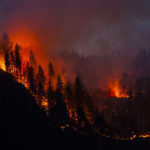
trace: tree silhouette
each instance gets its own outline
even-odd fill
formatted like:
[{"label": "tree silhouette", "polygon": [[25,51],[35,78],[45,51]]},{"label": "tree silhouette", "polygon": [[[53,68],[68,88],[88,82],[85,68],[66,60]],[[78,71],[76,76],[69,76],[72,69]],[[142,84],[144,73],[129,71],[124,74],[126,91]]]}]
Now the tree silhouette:
[{"label": "tree silhouette", "polygon": [[87,129],[85,130],[89,129],[89,125],[90,127],[89,122],[86,117],[83,107],[79,106],[77,106],[77,110],[78,122],[78,129],[80,130]]},{"label": "tree silhouette", "polygon": [[11,71],[10,70],[10,56],[8,51],[6,52],[5,53],[4,57],[6,69],[7,72]]},{"label": "tree silhouette", "polygon": [[54,105],[55,93],[52,87],[50,79],[48,83],[47,96],[48,102],[48,106],[49,116],[50,114],[51,109]]},{"label": "tree silhouette", "polygon": [[36,78],[37,84],[37,88],[38,102],[41,107],[43,97],[45,96],[45,89],[44,89],[46,78],[44,74],[44,72],[41,66],[38,67],[38,72]]},{"label": "tree silhouette", "polygon": [[95,111],[94,109],[94,105],[92,101],[92,99],[89,93],[88,95],[86,91],[85,99],[85,103],[86,113],[87,117],[92,124],[93,119],[93,115]]},{"label": "tree silhouette", "polygon": [[17,74],[21,72],[22,67],[21,64],[22,66],[20,53],[21,47],[22,46],[20,46],[16,43],[14,51],[15,53],[15,60],[16,74],[17,79],[19,74]]},{"label": "tree silhouette", "polygon": [[4,59],[7,73],[8,72],[10,72],[10,51],[12,48],[12,42],[11,44],[8,36],[7,33],[5,33],[2,38],[1,42],[0,43],[0,50],[1,48],[3,52],[2,52],[4,55]]},{"label": "tree silhouette", "polygon": [[74,103],[74,95],[71,83],[68,81],[65,86],[64,91],[65,99],[66,97],[68,104],[69,102],[69,107],[73,107]]},{"label": "tree silhouette", "polygon": [[65,86],[65,95],[68,100],[70,99],[70,101],[73,97],[73,92],[72,87],[70,82],[68,81]]},{"label": "tree silhouette", "polygon": [[52,62],[50,62],[48,66],[48,73],[49,79],[54,77],[55,73],[54,68],[54,66]]},{"label": "tree silhouette", "polygon": [[15,59],[14,52],[12,50],[10,53],[10,71],[14,76],[15,66]]},{"label": "tree silhouette", "polygon": [[76,120],[77,119],[75,115],[76,109],[76,105],[74,96],[74,92],[73,89],[74,91],[72,84],[68,81],[65,86],[64,89],[65,100],[67,101],[68,109],[69,107],[69,112],[71,116],[71,119]]},{"label": "tree silhouette", "polygon": [[37,64],[33,51],[31,49],[30,53],[29,60],[30,65],[34,68],[38,67],[37,66]]},{"label": "tree silhouette", "polygon": [[52,109],[51,113],[51,117],[54,118],[55,121],[60,125],[64,125],[69,123],[70,121],[69,115],[67,110],[66,105],[64,101],[63,89],[63,85],[60,75],[58,75],[57,79],[56,90],[55,97],[56,101],[56,104],[54,108]]},{"label": "tree silhouette", "polygon": [[77,106],[81,106],[82,108],[83,104],[83,103],[85,99],[85,88],[80,79],[79,76],[77,76],[74,83],[75,97],[76,104]]},{"label": "tree silhouette", "polygon": [[27,77],[29,85],[29,87],[28,87],[31,92],[35,94],[36,94],[35,80],[34,73],[34,69],[31,65],[31,67],[29,67],[28,72],[28,76]]},{"label": "tree silhouette", "polygon": [[78,128],[79,128],[81,129],[84,125],[84,127],[88,127],[89,125],[85,112],[84,108],[85,106],[85,104],[87,97],[86,98],[87,93],[86,95],[86,90],[79,77],[78,75],[75,80],[74,86],[75,90],[75,97],[77,110],[78,122]]}]

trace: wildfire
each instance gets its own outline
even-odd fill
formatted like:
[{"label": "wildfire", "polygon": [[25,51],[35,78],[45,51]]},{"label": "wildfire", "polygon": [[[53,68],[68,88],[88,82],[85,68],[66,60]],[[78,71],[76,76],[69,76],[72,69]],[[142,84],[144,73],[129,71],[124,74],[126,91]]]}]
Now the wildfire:
[{"label": "wildfire", "polygon": [[4,59],[1,55],[0,58],[0,69],[3,69],[1,70],[6,71],[6,68],[4,63]]},{"label": "wildfire", "polygon": [[115,83],[114,81],[112,85],[111,83],[110,90],[111,88],[110,95],[111,97],[124,98],[129,98],[129,95],[127,94],[128,93],[120,89],[118,81],[116,79]]},{"label": "wildfire", "polygon": [[15,30],[13,31],[15,32],[10,32],[10,38],[13,43],[13,44],[18,43],[22,48],[21,54],[23,58],[24,61],[28,61],[29,57],[29,53],[32,48],[33,52],[35,49],[37,54],[37,45],[38,41],[35,34],[29,30],[25,29],[17,29]]}]

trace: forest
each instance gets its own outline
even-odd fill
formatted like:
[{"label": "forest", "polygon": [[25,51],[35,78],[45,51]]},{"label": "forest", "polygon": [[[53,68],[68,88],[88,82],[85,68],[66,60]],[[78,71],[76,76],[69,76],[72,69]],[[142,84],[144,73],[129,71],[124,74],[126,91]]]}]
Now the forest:
[{"label": "forest", "polygon": [[96,134],[114,138],[117,139],[127,139],[131,140],[137,137],[150,137],[150,123],[149,119],[150,95],[150,50],[144,49],[139,50],[133,59],[133,63],[135,70],[132,72],[122,72],[118,79],[116,83],[112,86],[106,89],[100,88],[93,88],[93,89],[86,87],[81,77],[77,74],[73,82],[72,81],[64,77],[65,72],[58,72],[56,67],[55,61],[51,60],[49,62],[46,73],[42,66],[37,61],[32,50],[30,52],[28,61],[24,61],[24,56],[21,55],[22,46],[17,43],[12,43],[7,33],[5,33],[1,39],[0,44],[0,65],[1,69],[12,75],[16,81],[20,83],[25,86],[35,99],[37,103],[41,110],[45,112],[51,121],[57,124],[59,128],[63,131],[69,128],[70,129],[86,135]]}]

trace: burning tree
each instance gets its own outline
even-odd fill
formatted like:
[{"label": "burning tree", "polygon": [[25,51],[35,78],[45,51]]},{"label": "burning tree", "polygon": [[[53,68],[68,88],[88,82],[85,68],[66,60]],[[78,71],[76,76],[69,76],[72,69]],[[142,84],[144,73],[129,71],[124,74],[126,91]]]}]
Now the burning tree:
[{"label": "burning tree", "polygon": [[6,71],[9,72],[10,72],[10,54],[12,47],[12,43],[11,43],[7,34],[8,33],[5,33],[2,38],[2,39],[0,43],[0,47],[2,50],[2,54],[4,54],[4,63],[5,61]]},{"label": "burning tree", "polygon": [[21,47],[22,46],[20,46],[16,43],[14,51],[15,55],[14,59],[15,57],[14,61],[15,59],[15,68],[16,66],[15,73],[15,74],[18,79],[19,74],[20,75],[22,67],[21,64],[22,66],[21,62],[22,64],[21,59],[20,53]]},{"label": "burning tree", "polygon": [[37,90],[38,102],[41,107],[42,105],[42,101],[45,97],[45,87],[44,89],[45,85],[46,77],[45,78],[44,72],[41,66],[38,67],[38,72],[36,76],[36,80],[37,84],[36,82]]},{"label": "burning tree", "polygon": [[36,84],[35,75],[34,68],[31,66],[29,66],[28,71],[27,77],[28,83],[28,87],[31,92],[35,95],[36,93]]}]

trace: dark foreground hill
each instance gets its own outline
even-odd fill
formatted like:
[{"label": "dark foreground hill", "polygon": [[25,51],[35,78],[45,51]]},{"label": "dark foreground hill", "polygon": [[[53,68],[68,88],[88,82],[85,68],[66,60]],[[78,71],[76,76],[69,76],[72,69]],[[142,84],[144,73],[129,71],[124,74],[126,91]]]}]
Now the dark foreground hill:
[{"label": "dark foreground hill", "polygon": [[89,149],[94,150],[94,149],[101,150],[109,149],[120,150],[135,149],[137,150],[150,149],[150,139],[144,139],[140,140],[140,139],[132,141],[119,141],[106,138],[97,135],[87,136],[81,135],[70,130],[64,131],[66,132],[61,132],[59,128],[55,124],[51,122],[42,110],[38,106],[35,102],[35,100],[32,96],[24,86],[14,81],[13,77],[7,73],[0,70],[0,138],[1,136],[0,144],[0,150],[14,149],[25,150],[46,150],[57,149],[62,150],[60,149],[73,150],[85,150]]}]

